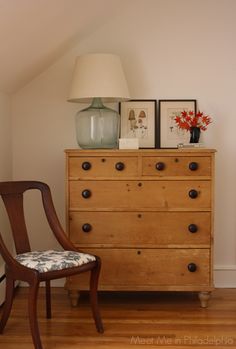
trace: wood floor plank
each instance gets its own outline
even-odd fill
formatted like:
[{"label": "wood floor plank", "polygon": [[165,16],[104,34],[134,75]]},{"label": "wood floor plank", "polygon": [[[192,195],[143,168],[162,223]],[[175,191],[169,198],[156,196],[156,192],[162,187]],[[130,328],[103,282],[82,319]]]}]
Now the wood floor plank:
[{"label": "wood floor plank", "polygon": [[[127,349],[139,347],[154,348],[160,347],[173,348],[191,348],[196,347],[209,348],[236,348],[236,289],[218,289],[213,292],[212,298],[207,309],[200,308],[199,301],[195,293],[162,292],[112,293],[100,293],[99,300],[105,330],[104,334],[97,334],[91,314],[88,295],[82,292],[78,308],[71,308],[66,291],[62,288],[52,288],[52,319],[45,319],[44,288],[39,291],[38,308],[38,316],[42,342],[45,349],[78,349],[102,348]],[[9,349],[33,349],[27,315],[27,288],[19,288],[16,293],[12,312],[3,335],[0,335],[0,348]]]}]

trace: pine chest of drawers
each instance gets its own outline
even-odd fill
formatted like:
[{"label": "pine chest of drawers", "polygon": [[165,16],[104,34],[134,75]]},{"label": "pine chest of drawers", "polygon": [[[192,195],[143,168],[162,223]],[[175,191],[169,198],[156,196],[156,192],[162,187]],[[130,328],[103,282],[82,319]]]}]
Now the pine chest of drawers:
[{"label": "pine chest of drawers", "polygon": [[[80,249],[100,256],[102,260],[102,268],[99,285],[99,290],[155,290],[198,291],[202,306],[206,306],[210,291],[213,289],[212,263],[213,233],[213,196],[214,150],[206,149],[176,149],[167,150],[66,150],[67,229],[72,242]],[[89,281],[88,274],[67,278],[66,287],[71,293],[72,303],[76,303],[78,290],[88,290]]]}]

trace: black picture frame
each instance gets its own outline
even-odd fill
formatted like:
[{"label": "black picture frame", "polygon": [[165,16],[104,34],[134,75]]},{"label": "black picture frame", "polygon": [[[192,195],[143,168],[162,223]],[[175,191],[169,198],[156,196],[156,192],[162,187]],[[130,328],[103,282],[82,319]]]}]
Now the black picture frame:
[{"label": "black picture frame", "polygon": [[159,147],[159,126],[157,110],[157,100],[153,99],[132,99],[132,100],[121,102],[119,104],[119,111],[121,119],[120,136],[122,138],[139,138],[139,148],[155,148]]},{"label": "black picture frame", "polygon": [[159,127],[160,131],[160,148],[177,148],[178,144],[183,143],[188,143],[190,136],[188,131],[179,129],[174,121],[175,116],[181,113],[181,111],[193,111],[195,114],[197,110],[197,99],[163,99],[159,100],[158,107],[158,113],[159,117],[158,118],[160,123]]}]

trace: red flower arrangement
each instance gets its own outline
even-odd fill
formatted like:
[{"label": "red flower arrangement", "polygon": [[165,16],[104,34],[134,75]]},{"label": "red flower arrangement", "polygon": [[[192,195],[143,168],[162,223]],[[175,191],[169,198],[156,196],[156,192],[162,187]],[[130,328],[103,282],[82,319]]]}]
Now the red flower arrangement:
[{"label": "red flower arrangement", "polygon": [[203,113],[199,111],[199,112],[195,114],[193,111],[189,111],[189,112],[184,111],[180,113],[182,114],[180,115],[175,117],[175,121],[177,125],[180,129],[185,129],[189,131],[192,127],[196,127],[200,128],[200,130],[204,131],[206,130],[208,125],[212,122],[212,120],[209,115],[204,115]]}]

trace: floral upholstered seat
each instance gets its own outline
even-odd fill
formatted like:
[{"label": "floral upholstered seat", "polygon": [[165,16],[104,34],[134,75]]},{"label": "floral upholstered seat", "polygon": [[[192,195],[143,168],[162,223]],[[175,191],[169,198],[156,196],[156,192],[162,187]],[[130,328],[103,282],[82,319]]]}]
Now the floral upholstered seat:
[{"label": "floral upholstered seat", "polygon": [[41,273],[69,268],[80,266],[96,260],[95,256],[89,254],[71,251],[61,251],[49,250],[47,251],[37,251],[29,252],[21,254],[18,254],[15,258],[19,263],[29,268],[38,270]]}]

